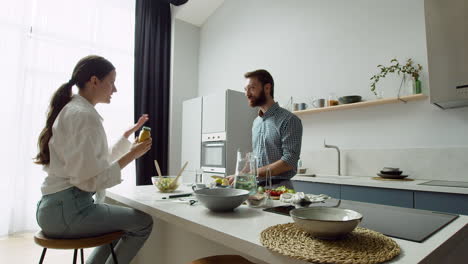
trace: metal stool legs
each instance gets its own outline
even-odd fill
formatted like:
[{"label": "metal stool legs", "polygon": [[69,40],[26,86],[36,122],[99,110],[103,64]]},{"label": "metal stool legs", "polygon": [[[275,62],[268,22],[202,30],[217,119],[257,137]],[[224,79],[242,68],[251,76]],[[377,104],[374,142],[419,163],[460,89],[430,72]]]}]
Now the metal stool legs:
[{"label": "metal stool legs", "polygon": [[118,264],[117,258],[114,251],[113,245],[111,242],[109,245],[111,249],[112,256],[115,264]]},{"label": "metal stool legs", "polygon": [[[81,260],[81,264],[84,264],[84,257],[83,248],[80,249]],[[77,250],[79,249],[75,249],[74,251],[74,255],[73,264],[76,264],[77,254]]]},{"label": "metal stool legs", "polygon": [[[109,244],[111,251],[112,257],[114,261],[115,264],[118,264],[117,258],[115,253],[114,251],[113,244],[111,243]],[[43,248],[43,249],[39,263],[39,264],[43,264],[43,263],[47,249],[48,248]],[[74,249],[73,264],[76,264],[77,257],[77,253],[78,249]],[[80,249],[81,260],[81,264],[84,264],[84,256],[83,249]]]},{"label": "metal stool legs", "polygon": [[42,264],[47,250],[47,248],[44,248],[42,252],[39,264]]}]

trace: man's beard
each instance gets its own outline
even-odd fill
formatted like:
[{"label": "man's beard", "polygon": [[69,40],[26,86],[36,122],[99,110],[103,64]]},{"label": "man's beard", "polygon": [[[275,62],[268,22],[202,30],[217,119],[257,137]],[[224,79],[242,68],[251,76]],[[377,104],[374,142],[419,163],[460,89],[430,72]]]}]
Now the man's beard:
[{"label": "man's beard", "polygon": [[253,96],[250,98],[248,99],[251,99],[250,106],[253,107],[261,106],[265,104],[267,100],[266,96],[265,91],[263,88],[261,94],[257,97]]}]

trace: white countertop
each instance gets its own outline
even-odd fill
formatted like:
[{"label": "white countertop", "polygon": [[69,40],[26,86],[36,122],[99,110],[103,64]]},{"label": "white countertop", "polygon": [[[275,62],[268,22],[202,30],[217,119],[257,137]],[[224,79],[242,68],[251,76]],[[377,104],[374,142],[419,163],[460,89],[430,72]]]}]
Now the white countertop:
[{"label": "white countertop", "polygon": [[346,185],[362,186],[382,188],[387,188],[396,189],[417,191],[438,192],[446,193],[463,194],[468,194],[468,188],[454,187],[433,186],[425,185],[418,185],[421,183],[427,182],[432,180],[415,179],[414,181],[385,181],[372,179],[372,177],[366,176],[351,176],[319,175],[314,177],[297,175],[291,180],[310,182],[324,183]]},{"label": "white countertop", "polygon": [[[297,260],[274,253],[262,246],[259,240],[261,231],[273,225],[293,222],[290,217],[266,212],[243,205],[238,208],[233,212],[225,213],[213,213],[198,203],[192,206],[186,201],[181,201],[177,199],[165,200],[161,198],[166,195],[158,192],[154,186],[126,186],[122,184],[107,190],[107,196],[112,199],[131,207],[141,210],[178,227],[206,238],[270,264],[300,263],[304,264],[309,262]],[[402,253],[390,263],[417,263],[468,223],[468,216],[461,216],[453,222],[429,238],[423,244],[399,239],[394,239],[402,249]],[[189,191],[188,186],[183,189]]]}]

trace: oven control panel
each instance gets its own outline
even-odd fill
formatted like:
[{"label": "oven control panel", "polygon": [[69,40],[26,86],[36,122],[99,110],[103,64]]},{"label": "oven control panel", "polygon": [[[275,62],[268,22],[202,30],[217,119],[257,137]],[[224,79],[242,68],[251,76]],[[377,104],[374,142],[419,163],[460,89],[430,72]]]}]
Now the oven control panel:
[{"label": "oven control panel", "polygon": [[211,141],[225,141],[226,139],[226,133],[224,132],[218,132],[220,133],[216,133],[202,134],[202,142]]}]

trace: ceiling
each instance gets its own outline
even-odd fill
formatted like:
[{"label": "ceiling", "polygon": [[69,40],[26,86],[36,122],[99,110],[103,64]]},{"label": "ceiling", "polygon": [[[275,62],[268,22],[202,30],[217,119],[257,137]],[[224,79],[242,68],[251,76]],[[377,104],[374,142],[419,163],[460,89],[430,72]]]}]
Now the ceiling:
[{"label": "ceiling", "polygon": [[202,26],[203,24],[208,18],[225,0],[189,0],[186,4],[179,6],[173,6],[173,14],[176,18],[192,24],[198,26]]}]

